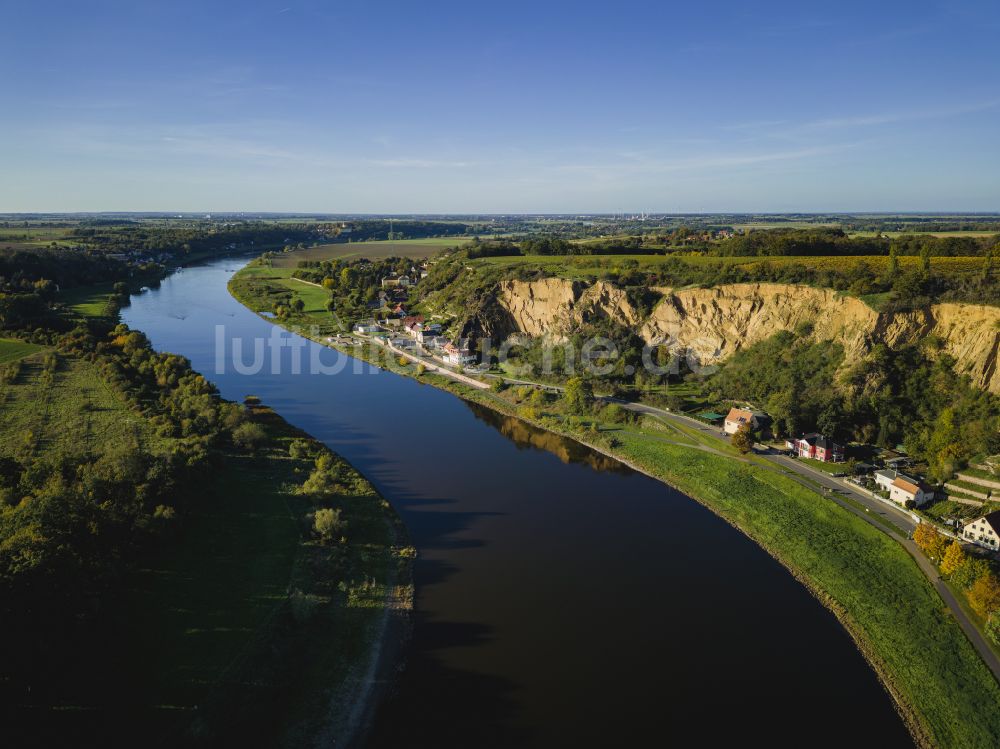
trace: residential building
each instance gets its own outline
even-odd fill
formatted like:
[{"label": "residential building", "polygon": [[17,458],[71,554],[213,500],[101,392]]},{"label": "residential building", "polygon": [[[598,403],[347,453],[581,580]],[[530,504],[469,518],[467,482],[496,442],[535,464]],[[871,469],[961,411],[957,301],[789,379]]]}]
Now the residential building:
[{"label": "residential building", "polygon": [[786,439],[786,447],[791,450],[795,450],[799,457],[815,459],[824,462],[842,462],[844,458],[844,447],[821,434],[811,433],[796,439]]},{"label": "residential building", "polygon": [[416,327],[424,322],[424,318],[423,315],[416,315],[412,316],[403,317],[402,324],[403,327],[409,334],[414,335],[414,331]]},{"label": "residential building", "polygon": [[354,328],[354,332],[362,334],[371,334],[379,332],[380,330],[379,326],[372,321],[364,321],[356,324]]},{"label": "residential building", "polygon": [[441,329],[439,324],[418,324],[415,327],[414,338],[422,344],[427,344],[441,335]]},{"label": "residential building", "polygon": [[962,533],[962,538],[972,543],[994,551],[1000,550],[1000,510],[989,513],[985,516],[971,521],[963,526]]},{"label": "residential building", "polygon": [[724,431],[728,434],[733,435],[745,424],[749,424],[751,429],[755,432],[760,432],[769,427],[771,421],[769,416],[763,412],[733,407],[725,418],[724,425]]},{"label": "residential building", "polygon": [[890,500],[903,506],[920,506],[933,499],[934,492],[918,480],[901,474],[895,478],[889,489]]},{"label": "residential building", "polygon": [[443,347],[444,358],[449,363],[457,365],[463,365],[473,363],[477,360],[468,347],[464,344],[456,344],[452,342],[448,342]]}]

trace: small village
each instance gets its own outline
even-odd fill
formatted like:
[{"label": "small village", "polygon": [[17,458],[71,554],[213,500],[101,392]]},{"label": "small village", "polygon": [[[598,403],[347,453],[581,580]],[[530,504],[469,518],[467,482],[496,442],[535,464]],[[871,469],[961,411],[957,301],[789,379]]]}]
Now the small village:
[{"label": "small village", "polygon": [[441,324],[426,320],[424,314],[410,314],[407,309],[411,289],[423,278],[427,277],[427,263],[411,267],[409,274],[391,275],[381,279],[381,288],[375,300],[369,306],[378,317],[360,321],[352,327],[353,332],[398,352],[427,358],[432,361],[461,369],[476,364],[477,357],[465,340],[453,340],[445,336]]}]

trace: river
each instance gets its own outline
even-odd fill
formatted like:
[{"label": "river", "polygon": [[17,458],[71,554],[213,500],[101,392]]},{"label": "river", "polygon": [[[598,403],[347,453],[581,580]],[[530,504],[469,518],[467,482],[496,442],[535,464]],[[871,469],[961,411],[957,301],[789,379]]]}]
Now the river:
[{"label": "river", "polygon": [[[216,325],[224,325],[228,352],[234,335],[247,342],[271,335],[273,326],[230,298],[225,284],[244,260],[225,259],[179,271],[153,290],[137,295],[123,312],[124,322],[146,333],[156,348],[185,355],[232,400],[253,394],[348,459],[371,480],[400,513],[417,548],[414,632],[405,667],[393,692],[377,712],[369,744],[374,747],[601,746],[657,743],[682,747],[749,741],[777,747],[864,745],[913,746],[889,698],[839,623],[782,567],[738,531],[680,493],[581,446],[466,402],[413,380],[359,365],[333,375],[292,373],[286,348],[279,369],[250,376],[216,369]],[[322,347],[321,360],[329,365],[343,355]]]}]

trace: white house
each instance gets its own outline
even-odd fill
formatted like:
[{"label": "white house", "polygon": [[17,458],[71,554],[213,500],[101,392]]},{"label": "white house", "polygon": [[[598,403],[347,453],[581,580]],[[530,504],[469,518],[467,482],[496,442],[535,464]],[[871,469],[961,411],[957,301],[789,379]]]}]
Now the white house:
[{"label": "white house", "polygon": [[896,478],[899,474],[897,470],[890,469],[875,470],[874,479],[880,489],[888,492]]},{"label": "white house", "polygon": [[371,321],[366,321],[364,322],[360,322],[355,325],[354,330],[356,333],[365,334],[371,334],[379,332],[380,329],[378,325]]},{"label": "white house", "polygon": [[963,539],[988,549],[996,551],[1000,549],[1000,511],[994,511],[983,517],[971,521],[964,526],[962,532]]},{"label": "white house", "polygon": [[474,363],[476,359],[467,346],[463,345],[457,345],[453,342],[449,342],[444,345],[443,350],[445,360],[451,364],[462,365]]},{"label": "white house", "polygon": [[914,506],[920,506],[933,499],[935,493],[918,480],[906,476],[900,475],[893,482],[889,491],[890,499],[898,504],[905,506],[912,502]]}]

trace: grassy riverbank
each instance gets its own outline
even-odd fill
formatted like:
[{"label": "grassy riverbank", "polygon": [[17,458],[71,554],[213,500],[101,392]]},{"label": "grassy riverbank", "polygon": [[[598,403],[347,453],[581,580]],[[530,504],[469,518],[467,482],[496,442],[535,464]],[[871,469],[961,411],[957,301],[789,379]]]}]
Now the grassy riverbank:
[{"label": "grassy riverbank", "polygon": [[[747,534],[783,564],[839,617],[892,695],[918,743],[923,746],[976,747],[993,745],[1000,734],[1000,688],[942,601],[907,552],[890,537],[794,480],[758,465],[711,452],[688,435],[600,420],[569,417],[554,404],[535,406],[519,402],[516,387],[500,393],[477,390],[439,375],[421,374],[419,379],[471,400],[583,442],[683,491]],[[229,286],[235,297],[253,310],[271,309],[262,285],[246,284],[240,273]],[[332,327],[329,313],[296,315],[280,323],[305,329],[315,323],[323,330]],[[416,375],[416,368],[383,357],[374,363],[402,374]],[[370,359],[382,352],[364,353]]]}]

